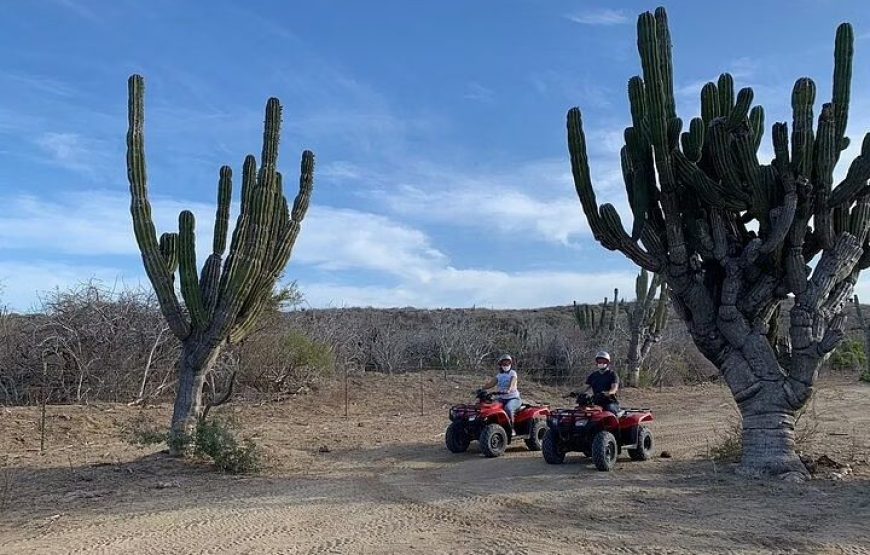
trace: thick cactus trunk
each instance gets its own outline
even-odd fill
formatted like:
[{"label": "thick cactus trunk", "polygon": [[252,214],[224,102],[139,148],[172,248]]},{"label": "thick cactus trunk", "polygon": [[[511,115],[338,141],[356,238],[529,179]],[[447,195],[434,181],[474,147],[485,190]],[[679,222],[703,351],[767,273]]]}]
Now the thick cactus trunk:
[{"label": "thick cactus trunk", "polygon": [[203,389],[206,378],[220,354],[221,348],[200,342],[188,341],[183,345],[181,357],[178,364],[178,379],[177,392],[173,408],[169,445],[171,456],[181,456],[187,453],[189,440],[195,432],[198,423],[203,414]]},{"label": "thick cactus trunk", "polygon": [[[742,455],[739,470],[742,474],[754,477],[767,476],[774,476],[803,479],[809,477],[809,472],[795,452],[794,428],[795,422],[794,412],[790,410],[781,410],[767,413],[762,405],[753,404],[751,408],[741,410],[743,422],[742,437]],[[771,402],[776,400],[771,398]]]}]

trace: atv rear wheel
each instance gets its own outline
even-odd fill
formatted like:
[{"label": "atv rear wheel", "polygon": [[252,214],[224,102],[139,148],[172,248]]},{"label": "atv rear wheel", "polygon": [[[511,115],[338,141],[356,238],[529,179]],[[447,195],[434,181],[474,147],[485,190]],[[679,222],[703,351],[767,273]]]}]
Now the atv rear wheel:
[{"label": "atv rear wheel", "polygon": [[452,422],[448,427],[445,433],[445,442],[449,451],[453,453],[462,453],[468,450],[471,439],[460,422]]},{"label": "atv rear wheel", "polygon": [[652,434],[648,428],[644,426],[638,426],[636,430],[637,443],[635,448],[627,450],[631,459],[635,461],[644,461],[650,459],[652,455],[654,446]]},{"label": "atv rear wheel", "polygon": [[531,451],[538,451],[542,450],[543,442],[548,429],[546,422],[541,419],[535,419],[530,423],[529,430],[529,437],[525,441],[527,448]]},{"label": "atv rear wheel", "polygon": [[482,431],[479,438],[479,442],[481,450],[486,457],[491,458],[500,456],[505,452],[507,445],[507,435],[505,430],[500,424],[489,424]]},{"label": "atv rear wheel", "polygon": [[602,431],[595,435],[592,446],[592,457],[595,467],[601,471],[611,471],[616,462],[618,449],[615,437],[610,432]]},{"label": "atv rear wheel", "polygon": [[565,459],[566,453],[559,448],[558,432],[554,429],[548,429],[543,441],[542,450],[543,457],[548,464],[562,464]]}]

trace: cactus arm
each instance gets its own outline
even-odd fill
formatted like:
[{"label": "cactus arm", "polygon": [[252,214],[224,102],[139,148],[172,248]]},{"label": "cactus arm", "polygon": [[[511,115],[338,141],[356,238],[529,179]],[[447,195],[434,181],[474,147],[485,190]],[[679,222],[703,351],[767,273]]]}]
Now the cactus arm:
[{"label": "cactus arm", "polygon": [[195,218],[191,211],[183,210],[179,216],[179,232],[178,249],[179,271],[181,291],[187,308],[190,314],[193,327],[197,329],[204,329],[207,324],[207,314],[204,306],[197,273],[195,245]]},{"label": "cactus arm", "polygon": [[833,207],[850,202],[856,197],[864,191],[868,190],[868,180],[870,180],[870,140],[870,132],[865,137],[861,154],[854,159],[847,172],[846,176],[843,180],[832,192],[828,200],[828,206]]},{"label": "cactus arm", "polygon": [[308,209],[313,188],[314,162],[314,154],[310,151],[304,151],[302,157],[300,172],[299,189],[291,212],[287,214],[286,201],[281,205],[282,223],[276,237],[273,255],[258,289],[258,297],[240,314],[240,323],[231,335],[231,341],[240,341],[252,330],[255,322],[269,304],[273,285],[280,275],[290,258],[292,251],[301,228],[301,223]]},{"label": "cactus arm", "polygon": [[171,277],[177,268],[178,264],[178,254],[177,249],[178,233],[167,233],[162,234],[159,241],[159,247],[167,266],[167,267]]},{"label": "cactus arm", "polygon": [[218,297],[222,260],[226,245],[230,207],[232,195],[232,170],[227,166],[223,166],[220,171],[220,176],[218,186],[218,203],[216,212],[212,254],[208,257],[201,273],[199,285],[202,293],[203,303],[206,315],[209,320],[213,317]]},{"label": "cactus arm", "polygon": [[148,197],[144,145],[144,81],[140,75],[132,75],[128,81],[128,121],[129,125],[127,137],[127,171],[131,194],[131,212],[135,237],[141,253],[146,273],[154,288],[163,314],[172,332],[183,341],[190,333],[190,325],[185,318],[174,290],[171,268],[159,246]]},{"label": "cactus arm", "polygon": [[849,23],[843,23],[837,29],[835,41],[833,87],[832,101],[836,126],[835,134],[838,139],[838,148],[837,159],[840,152],[848,147],[849,141],[845,134],[848,118],[852,72],[852,63],[854,51],[854,35],[852,27]]},{"label": "cactus arm", "polygon": [[831,210],[828,206],[828,201],[831,193],[833,173],[839,153],[838,140],[834,118],[834,107],[827,102],[823,107],[819,117],[817,136],[815,142],[815,152],[813,168],[814,174],[813,180],[815,197],[814,225],[817,238],[823,249],[830,249],[833,245],[835,237]]},{"label": "cactus arm", "polygon": [[571,164],[576,189],[591,229],[596,240],[610,250],[620,250],[640,266],[655,271],[661,266],[657,259],[643,249],[626,234],[618,214],[613,206],[608,204],[598,207],[589,172],[585,136],[582,125],[582,116],[579,108],[573,108],[568,112],[567,123]]},{"label": "cactus arm", "polygon": [[815,101],[816,89],[814,82],[808,78],[801,78],[795,84],[792,95],[793,122],[792,131],[792,144],[791,153],[793,170],[795,174],[809,179],[812,175],[812,153],[814,141],[813,124],[813,111],[812,106]]}]

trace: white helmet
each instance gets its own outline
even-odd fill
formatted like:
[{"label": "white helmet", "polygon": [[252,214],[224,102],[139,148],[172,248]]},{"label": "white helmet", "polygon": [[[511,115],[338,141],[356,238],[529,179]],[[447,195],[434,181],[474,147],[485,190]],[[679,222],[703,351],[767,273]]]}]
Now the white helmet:
[{"label": "white helmet", "polygon": [[595,355],[595,359],[605,359],[608,363],[611,362],[611,358],[609,353],[605,351],[600,351]]}]

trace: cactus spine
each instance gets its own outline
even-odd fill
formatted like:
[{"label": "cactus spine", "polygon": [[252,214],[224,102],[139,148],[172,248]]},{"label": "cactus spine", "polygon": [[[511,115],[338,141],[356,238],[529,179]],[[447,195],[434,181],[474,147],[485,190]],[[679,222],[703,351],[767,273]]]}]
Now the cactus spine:
[{"label": "cactus spine", "polygon": [[[815,83],[801,77],[793,88],[791,136],[786,123],[774,123],[771,135],[775,157],[771,164],[760,164],[757,155],[763,132],[764,112],[759,106],[752,107],[753,91],[745,87],[735,95],[733,79],[727,73],[701,90],[701,118],[692,120],[686,132],[675,112],[670,34],[664,8],[639,15],[636,35],[643,74],[628,81],[632,125],[626,129],[621,158],[627,194],[634,221],[629,235],[613,205],[598,205],[590,177],[581,111],[574,107],[567,114],[568,145],[576,191],[595,239],[607,249],[617,250],[648,271],[659,273],[667,284],[676,313],[685,321],[696,346],[722,373],[743,415],[743,472],[758,475],[808,476],[807,470],[794,452],[794,415],[809,399],[821,363],[844,336],[843,305],[848,301],[860,271],[870,266],[870,185],[870,134],[865,136],[860,154],[851,164],[844,180],[834,187],[833,170],[849,140],[844,134],[848,116],[854,35],[850,24],[841,24],[836,32],[832,100],[822,106],[814,129]],[[796,299],[789,315],[788,341],[781,341],[772,332],[780,304],[791,294]],[[818,255],[814,268],[807,264]]]},{"label": "cactus spine", "polygon": [[[282,178],[277,169],[278,146],[281,121],[281,105],[276,98],[269,99],[266,107],[261,167],[257,170],[255,158],[249,154],[244,161],[242,181],[241,208],[225,260],[232,187],[232,170],[226,165],[220,171],[212,251],[199,273],[196,262],[194,214],[186,210],[180,213],[178,232],[163,233],[158,240],[148,197],[144,141],[144,79],[134,74],[128,81],[128,109],[127,160],[133,227],[146,272],[155,290],[162,311],[172,331],[182,343],[178,388],[172,420],[173,450],[181,454],[202,410],[203,382],[225,344],[243,340],[267,306],[275,283],[288,261],[309,203],[313,182],[314,155],[308,150],[302,156],[299,189],[291,210],[283,193]],[[176,296],[174,274],[177,270],[184,307]]]}]

